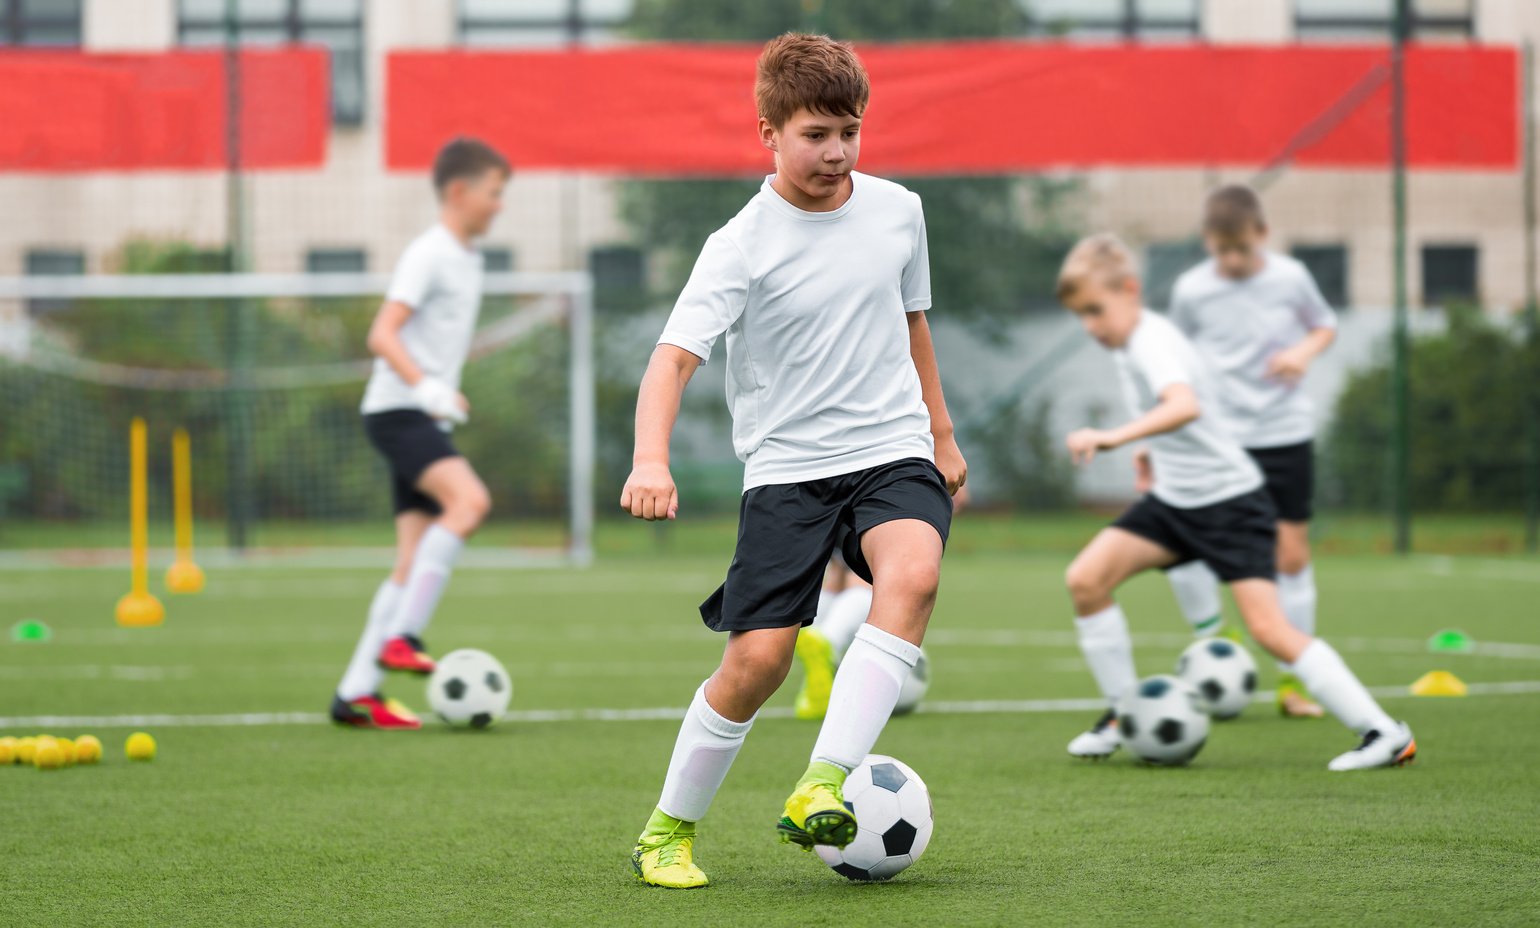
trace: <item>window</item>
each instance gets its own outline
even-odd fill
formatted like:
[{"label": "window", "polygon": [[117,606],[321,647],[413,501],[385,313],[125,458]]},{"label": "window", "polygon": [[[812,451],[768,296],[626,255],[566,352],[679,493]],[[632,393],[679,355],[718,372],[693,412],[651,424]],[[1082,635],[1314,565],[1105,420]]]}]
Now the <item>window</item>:
[{"label": "window", "polygon": [[1201,239],[1188,239],[1179,241],[1151,243],[1145,250],[1144,289],[1146,303],[1152,307],[1163,308],[1169,307],[1171,292],[1176,280],[1181,274],[1207,258]]},{"label": "window", "polygon": [[[1392,36],[1397,0],[1295,0],[1295,35],[1302,40],[1357,40],[1372,39],[1387,40]],[[1474,37],[1474,0],[1410,0],[1409,21],[1409,37],[1421,40],[1468,40]]]},{"label": "window", "polygon": [[[29,250],[25,256],[25,274],[36,276],[72,276],[85,274],[85,252],[74,249],[41,248]],[[27,302],[27,311],[34,316],[66,308],[70,305],[70,300],[34,299]]]},{"label": "window", "polygon": [[1478,249],[1472,245],[1425,245],[1421,250],[1423,305],[1434,306],[1455,303],[1478,303]]},{"label": "window", "polygon": [[[238,36],[242,44],[263,45],[307,43],[325,46],[330,53],[333,120],[335,124],[353,126],[363,123],[365,103],[363,32],[363,0],[237,0]],[[184,46],[224,45],[226,0],[180,0],[179,39]]]},{"label": "window", "polygon": [[645,307],[647,300],[646,288],[645,255],[641,250],[630,246],[613,245],[596,247],[590,250],[589,269],[593,279],[595,306],[602,311],[633,312]]},{"label": "window", "polygon": [[75,47],[81,45],[82,27],[82,0],[0,0],[0,45],[17,45],[47,47]]},{"label": "window", "polygon": [[1334,308],[1340,310],[1348,305],[1347,258],[1347,248],[1339,244],[1300,244],[1291,249],[1292,256],[1301,262],[1314,279],[1327,302]]},{"label": "window", "polygon": [[483,257],[483,270],[488,273],[509,272],[515,269],[514,253],[510,248],[499,246],[486,246],[481,249]]},{"label": "window", "polygon": [[360,248],[316,248],[308,251],[306,255],[306,271],[310,273],[338,273],[363,272],[367,270],[367,252]]},{"label": "window", "polygon": [[1033,33],[1081,38],[1118,40],[1191,39],[1200,35],[1199,0],[1022,0]]},{"label": "window", "polygon": [[630,18],[636,0],[458,0],[458,30],[461,43],[474,46],[552,46],[568,44],[601,44],[620,40],[622,30]]}]

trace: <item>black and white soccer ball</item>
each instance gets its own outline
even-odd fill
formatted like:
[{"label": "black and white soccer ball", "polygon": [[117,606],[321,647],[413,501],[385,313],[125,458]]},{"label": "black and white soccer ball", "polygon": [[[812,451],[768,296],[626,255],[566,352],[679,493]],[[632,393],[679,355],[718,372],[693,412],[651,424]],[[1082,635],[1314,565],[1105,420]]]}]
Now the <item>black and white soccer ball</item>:
[{"label": "black and white soccer ball", "polygon": [[836,872],[854,881],[886,881],[911,866],[923,853],[933,832],[933,813],[928,789],[915,772],[905,764],[889,756],[871,754],[848,776],[843,788],[845,803],[857,818],[858,830],[855,839],[843,849],[820,845],[815,848],[820,858]]},{"label": "black and white soccer ball", "polygon": [[1197,690],[1177,676],[1159,675],[1146,678],[1119,699],[1116,709],[1118,730],[1123,743],[1133,755],[1150,764],[1178,766],[1189,763],[1202,748],[1208,735],[1210,720]]},{"label": "black and white soccer ball", "polygon": [[923,699],[929,687],[930,675],[927,655],[921,647],[917,663],[903,683],[892,715],[906,715],[914,712]]},{"label": "black and white soccer ball", "polygon": [[451,652],[440,659],[427,684],[427,700],[434,713],[451,725],[480,729],[488,727],[502,717],[508,707],[512,693],[511,678],[498,660],[485,652],[473,649],[461,649]]},{"label": "black and white soccer ball", "polygon": [[1212,638],[1195,642],[1184,651],[1176,664],[1176,674],[1196,689],[1209,713],[1216,719],[1225,720],[1238,717],[1251,702],[1257,685],[1257,668],[1254,660],[1244,647],[1232,641],[1221,638]]}]

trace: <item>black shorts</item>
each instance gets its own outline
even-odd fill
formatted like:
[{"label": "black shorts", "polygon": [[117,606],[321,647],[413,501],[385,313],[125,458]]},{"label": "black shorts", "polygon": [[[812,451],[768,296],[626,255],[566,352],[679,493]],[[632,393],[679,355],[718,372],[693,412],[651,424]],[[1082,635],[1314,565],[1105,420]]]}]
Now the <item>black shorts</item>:
[{"label": "black shorts", "polygon": [[910,458],[843,475],[798,483],[757,486],[744,493],[740,506],[740,523],[736,550],[725,581],[699,608],[703,621],[715,631],[734,631],[810,624],[814,618],[825,569],[832,553],[837,549],[851,570],[869,583],[872,574],[859,545],[862,534],[881,523],[914,518],[934,526],[945,545],[951,527],[952,501],[939,470],[929,460]]},{"label": "black shorts", "polygon": [[438,460],[461,456],[451,442],[448,434],[441,430],[435,420],[421,411],[412,409],[398,409],[363,415],[364,429],[371,443],[387,462],[391,475],[394,512],[398,514],[412,510],[419,510],[435,516],[443,511],[437,501],[417,489],[416,483],[426,469]]},{"label": "black shorts", "polygon": [[1263,472],[1265,483],[1264,489],[1273,501],[1280,520],[1294,522],[1307,522],[1312,518],[1313,474],[1313,442],[1307,441],[1298,444],[1276,447],[1247,449],[1248,453]]},{"label": "black shorts", "polygon": [[1276,574],[1276,510],[1265,490],[1260,489],[1207,506],[1186,509],[1174,507],[1148,494],[1115,520],[1114,526],[1151,541],[1173,552],[1178,558],[1169,568],[1197,560],[1205,561],[1223,582],[1257,578],[1272,580]]}]

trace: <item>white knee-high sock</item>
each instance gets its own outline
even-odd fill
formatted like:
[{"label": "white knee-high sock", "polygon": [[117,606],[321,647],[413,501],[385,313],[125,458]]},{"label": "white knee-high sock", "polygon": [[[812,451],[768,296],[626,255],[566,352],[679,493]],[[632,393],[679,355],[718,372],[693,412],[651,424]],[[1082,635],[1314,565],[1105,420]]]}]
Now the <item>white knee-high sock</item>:
[{"label": "white knee-high sock", "polygon": [[1278,574],[1277,582],[1281,606],[1290,624],[1303,633],[1311,636],[1315,635],[1317,594],[1312,565],[1308,565],[1296,574]]},{"label": "white knee-high sock", "polygon": [[704,682],[696,693],[683,721],[670,762],[658,806],[665,814],[686,822],[697,822],[706,814],[754,721],[734,722],[718,714],[706,700]]},{"label": "white knee-high sock", "polygon": [[338,689],[338,695],[345,700],[352,700],[377,692],[384,674],[377,662],[380,651],[389,633],[390,625],[404,588],[387,578],[377,590],[370,605],[367,621]]},{"label": "white knee-high sock", "polygon": [[873,595],[870,587],[858,584],[846,589],[833,597],[827,608],[821,612],[814,625],[832,644],[837,659],[842,658],[869,617]]},{"label": "white knee-high sock", "polygon": [[1321,704],[1347,727],[1360,734],[1373,730],[1385,732],[1394,730],[1396,723],[1380,706],[1334,649],[1324,640],[1317,638],[1312,641],[1289,668]]},{"label": "white knee-high sock", "polygon": [[871,751],[894,709],[902,686],[919,659],[920,647],[869,624],[861,624],[841,662],[832,687],[828,710],[811,756],[811,761],[829,763],[847,770],[855,769]]},{"label": "white knee-high sock", "polygon": [[1102,693],[1110,705],[1115,704],[1121,695],[1133,687],[1137,681],[1132,655],[1132,645],[1125,616],[1120,606],[1115,604],[1099,612],[1075,619],[1075,625],[1081,650]]},{"label": "white knee-high sock", "polygon": [[390,633],[392,637],[406,635],[420,636],[430,622],[449,579],[454,563],[464,544],[463,539],[435,523],[426,532],[420,542],[414,555],[405,590],[391,625]]},{"label": "white knee-high sock", "polygon": [[1222,606],[1219,591],[1219,579],[1204,561],[1193,561],[1167,570],[1166,576],[1178,603],[1179,609],[1191,626],[1196,636],[1203,637],[1217,633],[1223,624]]}]

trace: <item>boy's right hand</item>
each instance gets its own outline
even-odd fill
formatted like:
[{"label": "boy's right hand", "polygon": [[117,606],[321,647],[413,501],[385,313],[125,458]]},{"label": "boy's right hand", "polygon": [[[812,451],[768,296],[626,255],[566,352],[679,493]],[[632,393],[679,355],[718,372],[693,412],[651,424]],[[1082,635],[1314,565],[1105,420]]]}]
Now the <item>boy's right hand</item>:
[{"label": "boy's right hand", "polygon": [[460,393],[443,381],[433,377],[425,376],[410,388],[414,399],[419,404],[425,413],[434,418],[445,419],[457,424],[465,424],[468,420],[467,415],[469,404]]},{"label": "boy's right hand", "polygon": [[636,518],[652,521],[676,518],[678,506],[677,489],[667,465],[659,463],[642,463],[634,465],[621,494],[620,506]]}]

